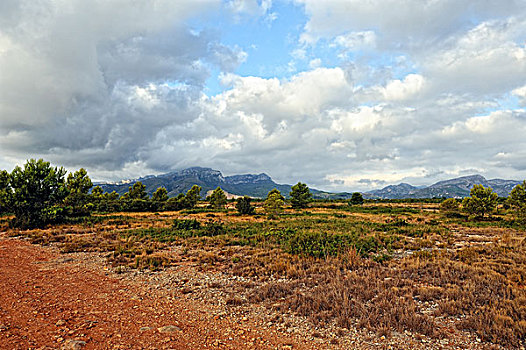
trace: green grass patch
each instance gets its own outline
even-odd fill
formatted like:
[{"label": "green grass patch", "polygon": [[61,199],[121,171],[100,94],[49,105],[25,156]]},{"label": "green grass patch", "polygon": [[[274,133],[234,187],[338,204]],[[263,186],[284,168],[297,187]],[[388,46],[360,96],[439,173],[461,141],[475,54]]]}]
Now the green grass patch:
[{"label": "green grass patch", "polygon": [[[355,213],[379,214],[416,214],[420,212],[420,210],[412,208],[405,207],[385,206],[350,206],[344,209],[346,210]],[[343,209],[345,208],[340,208]]]}]

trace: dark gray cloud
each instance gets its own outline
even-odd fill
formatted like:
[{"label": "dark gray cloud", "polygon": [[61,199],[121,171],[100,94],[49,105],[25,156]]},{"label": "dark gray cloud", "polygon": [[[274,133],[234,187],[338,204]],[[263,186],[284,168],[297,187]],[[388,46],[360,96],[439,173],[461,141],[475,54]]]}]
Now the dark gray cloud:
[{"label": "dark gray cloud", "polygon": [[[324,40],[341,53],[341,65],[326,69],[319,57],[304,57],[313,62],[311,70],[294,74],[288,79],[236,76],[233,72],[248,57],[240,48],[223,44],[217,31],[192,31],[186,20],[223,6],[237,20],[271,15],[271,1],[157,1],[154,7],[150,1],[70,1],[66,3],[27,0],[0,2],[0,167],[8,168],[30,157],[42,157],[71,168],[86,167],[95,179],[117,179],[197,165],[214,167],[226,173],[266,172],[280,182],[302,181],[321,188],[340,190],[361,190],[404,181],[422,185],[451,176],[480,172],[489,177],[525,178],[526,113],[513,99],[524,102],[526,74],[526,12],[523,1],[387,1],[302,1],[309,19],[297,48],[304,49]],[[213,97],[204,94],[207,79],[219,70],[227,90]],[[389,64],[380,64],[373,57],[390,57]]]},{"label": "dark gray cloud", "polygon": [[0,142],[4,158],[22,158],[39,155],[69,166],[82,166],[105,171],[122,169],[126,164],[142,160],[141,155],[160,131],[172,125],[182,125],[199,117],[200,111],[196,106],[202,97],[203,86],[213,66],[227,72],[237,67],[245,57],[241,50],[222,45],[215,34],[207,32],[195,32],[184,24],[189,16],[220,5],[218,1],[161,1],[154,6],[148,1],[125,3],[113,1],[74,1],[64,4],[47,1],[2,2],[0,46],[0,64],[3,68],[0,78],[0,132],[3,136]]}]

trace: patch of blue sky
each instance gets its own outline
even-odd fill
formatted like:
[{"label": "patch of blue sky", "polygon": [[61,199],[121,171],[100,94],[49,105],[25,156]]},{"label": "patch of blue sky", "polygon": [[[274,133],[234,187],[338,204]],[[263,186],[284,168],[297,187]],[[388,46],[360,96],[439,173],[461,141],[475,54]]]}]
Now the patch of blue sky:
[{"label": "patch of blue sky", "polygon": [[[419,74],[421,73],[415,63],[407,56],[401,53],[391,52],[389,53],[383,53],[374,55],[369,59],[368,64],[373,70],[380,70],[385,72],[385,79],[392,80],[404,80],[409,74]],[[373,78],[370,82],[374,82]]]},{"label": "patch of blue sky", "polygon": [[310,68],[314,68],[313,64],[317,65],[319,61],[319,64],[323,67],[333,68],[334,67],[341,66],[347,59],[342,60],[343,56],[341,56],[341,49],[331,44],[331,42],[323,39],[311,46],[303,48],[305,56],[304,60],[298,60],[298,65],[305,70]]},{"label": "patch of blue sky", "polygon": [[524,111],[524,107],[522,106],[519,98],[511,93],[507,93],[499,97],[492,100],[488,100],[488,105],[479,109],[473,116],[480,117],[487,116],[494,112],[501,111]]},{"label": "patch of blue sky", "polygon": [[219,79],[220,73],[221,73],[219,69],[215,68],[211,68],[211,70],[210,77],[207,79],[204,90],[203,92],[208,96],[214,96],[219,94],[225,90],[225,87],[221,84]]},{"label": "patch of blue sky", "polygon": [[[242,76],[256,76],[264,78],[276,78],[281,79],[289,77],[300,69],[305,69],[304,64],[298,67],[291,64],[293,60],[292,53],[298,46],[299,37],[307,20],[302,8],[289,1],[280,1],[274,3],[265,16],[234,16],[225,8],[205,19],[197,19],[189,24],[197,30],[205,30],[209,29],[217,32],[222,44],[232,47],[237,47],[247,53],[246,59],[233,73]],[[220,70],[216,67],[211,67],[211,75],[206,84],[205,93],[210,96],[222,92],[225,88],[220,83]]]},{"label": "patch of blue sky", "polygon": [[513,110],[522,109],[519,98],[515,95],[511,93],[507,93],[501,97],[496,99],[494,106],[485,108],[479,115],[487,115],[493,112],[501,110]]},{"label": "patch of blue sky", "polygon": [[[232,73],[242,76],[255,76],[268,79],[275,78],[282,80],[287,79],[300,72],[308,71],[320,67],[345,67],[355,62],[360,68],[366,66],[371,75],[376,75],[378,79],[370,76],[357,83],[367,85],[383,83],[379,76],[388,79],[403,79],[409,74],[418,73],[417,67],[407,56],[398,52],[379,52],[373,49],[367,49],[347,50],[334,44],[332,39],[321,39],[316,44],[309,46],[302,46],[299,40],[308,19],[302,6],[298,5],[291,1],[274,1],[267,14],[260,16],[234,16],[227,8],[223,8],[218,12],[205,18],[197,19],[190,23],[197,31],[204,30],[210,30],[216,32],[222,44],[232,47],[237,47],[247,53],[246,60]],[[223,86],[220,81],[221,72],[218,66],[210,68],[210,76],[206,82],[204,93],[209,96],[213,96],[226,90],[230,86]]]}]

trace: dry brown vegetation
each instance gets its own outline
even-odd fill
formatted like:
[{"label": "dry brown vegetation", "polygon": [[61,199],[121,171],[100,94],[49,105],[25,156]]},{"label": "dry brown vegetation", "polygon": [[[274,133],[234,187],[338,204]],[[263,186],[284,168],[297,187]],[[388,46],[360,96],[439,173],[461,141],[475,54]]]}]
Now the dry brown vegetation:
[{"label": "dry brown vegetation", "polygon": [[[214,212],[202,209],[179,212],[97,215],[75,224],[56,226],[45,230],[9,231],[12,236],[23,235],[39,245],[58,244],[63,252],[86,251],[106,252],[108,263],[123,272],[135,269],[157,270],[172,265],[192,263],[204,270],[218,270],[251,281],[239,284],[237,293],[225,302],[235,308],[248,303],[262,304],[279,311],[290,311],[307,317],[318,326],[336,323],[341,328],[366,327],[388,337],[392,332],[408,331],[436,338],[447,338],[459,332],[473,332],[485,342],[511,347],[525,346],[526,337],[526,231],[503,211],[491,221],[476,222],[443,216],[435,204],[369,204],[353,208],[341,203],[323,203],[318,206],[296,211],[288,209],[274,220],[268,220],[258,209],[256,216],[239,216],[232,209]],[[1,224],[7,229],[5,217]],[[181,248],[175,254],[173,247]]]}]

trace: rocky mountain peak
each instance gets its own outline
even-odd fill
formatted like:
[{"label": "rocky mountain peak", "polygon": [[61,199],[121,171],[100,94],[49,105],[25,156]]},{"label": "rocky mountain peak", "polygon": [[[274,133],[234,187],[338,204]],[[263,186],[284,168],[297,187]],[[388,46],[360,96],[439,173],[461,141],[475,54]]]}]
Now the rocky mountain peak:
[{"label": "rocky mountain peak", "polygon": [[488,186],[488,181],[481,175],[476,174],[442,181],[435,183],[429,187],[439,187],[447,185],[449,186],[454,185],[468,190],[472,188],[476,184],[481,184],[486,187]]},{"label": "rocky mountain peak", "polygon": [[167,174],[174,179],[185,178],[195,178],[201,180],[207,181],[212,180],[222,182],[224,182],[224,178],[221,172],[210,168],[198,167],[189,168]]},{"label": "rocky mountain peak", "polygon": [[403,184],[392,186],[388,186],[380,190],[368,192],[372,197],[381,198],[388,198],[392,199],[399,198],[423,198],[444,197],[448,198],[453,197],[466,197],[470,195],[470,191],[474,185],[482,185],[485,187],[491,187],[498,195],[503,197],[507,196],[513,187],[517,185],[520,181],[498,179],[488,180],[480,175],[476,174],[447,180],[440,181],[427,187],[419,188],[410,186],[404,189]]},{"label": "rocky mountain peak", "polygon": [[239,184],[243,184],[267,182],[272,181],[272,179],[267,174],[261,173],[261,174],[254,175],[256,174],[251,174],[235,175],[226,177],[225,180],[228,183],[234,185]]}]

